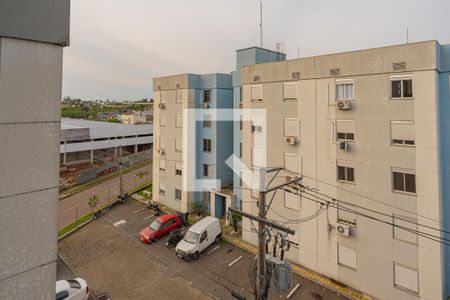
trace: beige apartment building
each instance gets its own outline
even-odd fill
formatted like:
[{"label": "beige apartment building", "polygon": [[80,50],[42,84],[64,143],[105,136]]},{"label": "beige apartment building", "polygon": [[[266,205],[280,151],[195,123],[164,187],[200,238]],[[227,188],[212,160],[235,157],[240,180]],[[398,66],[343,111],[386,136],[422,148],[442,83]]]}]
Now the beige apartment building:
[{"label": "beige apartment building", "polygon": [[[449,229],[450,207],[447,190],[449,158],[448,137],[449,93],[450,47],[434,41],[304,58],[242,67],[243,108],[262,108],[267,110],[267,119],[263,126],[243,122],[243,161],[248,166],[286,167],[286,175],[303,176],[302,183],[330,197],[382,213],[381,215],[354,207],[355,210],[412,230],[412,232],[347,211],[330,207],[311,220],[303,222],[299,219],[314,215],[320,208],[314,197],[306,194],[300,196],[281,190],[277,192],[267,218],[282,222],[296,231],[291,240],[299,244],[288,251],[287,256],[290,260],[380,299],[446,299],[449,295],[449,248],[417,234],[414,230],[441,236],[439,229]],[[255,201],[259,193],[243,188],[243,210],[253,214],[258,212]],[[243,239],[257,244],[257,237],[248,220],[243,219]],[[254,142],[258,134],[266,134],[268,149],[256,149]],[[415,224],[418,223],[435,228],[439,231]],[[284,181],[286,177],[280,176],[277,181]]]}]

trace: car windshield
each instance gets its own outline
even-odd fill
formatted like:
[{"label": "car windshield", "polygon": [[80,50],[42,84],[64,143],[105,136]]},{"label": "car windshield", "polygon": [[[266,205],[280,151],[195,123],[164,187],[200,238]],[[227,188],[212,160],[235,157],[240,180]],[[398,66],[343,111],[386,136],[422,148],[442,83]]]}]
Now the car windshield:
[{"label": "car windshield", "polygon": [[78,281],[74,280],[67,280],[67,281],[69,284],[70,288],[81,289],[81,285]]},{"label": "car windshield", "polygon": [[187,231],[183,238],[183,240],[189,243],[193,244],[197,244],[199,239],[200,234],[192,232],[193,231]]},{"label": "car windshield", "polygon": [[155,230],[153,231],[158,231],[160,229],[161,225],[162,224],[158,221],[160,220],[156,220],[154,221],[149,225],[150,229]]}]

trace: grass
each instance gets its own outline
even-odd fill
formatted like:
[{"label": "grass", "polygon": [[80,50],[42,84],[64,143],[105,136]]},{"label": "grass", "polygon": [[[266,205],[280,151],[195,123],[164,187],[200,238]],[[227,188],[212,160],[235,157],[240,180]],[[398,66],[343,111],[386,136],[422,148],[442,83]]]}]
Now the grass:
[{"label": "grass", "polygon": [[89,221],[92,217],[92,215],[90,213],[82,217],[73,223],[68,225],[64,227],[58,231],[58,237],[60,237],[67,233],[71,231],[80,225]]},{"label": "grass", "polygon": [[137,194],[141,195],[139,196],[148,197],[143,193],[146,191],[153,193],[152,192],[152,184],[151,184],[145,188],[138,191]]},{"label": "grass", "polygon": [[[72,195],[80,192],[84,190],[105,182],[110,180],[116,177],[120,176],[121,171],[117,171],[107,176],[102,177],[86,183],[74,186],[66,190],[61,191],[64,195],[61,199],[68,197]],[[135,164],[132,166],[128,168],[122,170],[123,174],[125,174],[131,172],[144,166],[152,163],[152,160],[148,160],[143,162]]]},{"label": "grass", "polygon": [[147,182],[128,191],[129,196],[130,195],[136,193],[140,194],[139,193],[139,192],[144,190],[145,189],[150,188],[151,191],[152,187],[152,182],[150,181],[151,182]]}]

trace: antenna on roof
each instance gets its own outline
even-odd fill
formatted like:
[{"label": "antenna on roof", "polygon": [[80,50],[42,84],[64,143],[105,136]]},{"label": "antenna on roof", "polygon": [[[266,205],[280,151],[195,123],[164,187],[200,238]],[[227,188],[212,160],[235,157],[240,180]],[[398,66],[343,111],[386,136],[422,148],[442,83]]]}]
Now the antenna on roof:
[{"label": "antenna on roof", "polygon": [[262,24],[263,26],[262,17],[262,0],[260,2],[260,46],[262,49],[263,45],[263,33]]},{"label": "antenna on roof", "polygon": [[298,47],[297,51],[298,49],[297,54],[297,58],[300,58],[300,46],[298,46]]},{"label": "antenna on roof", "polygon": [[410,28],[406,27],[406,44],[409,44],[409,29]]}]

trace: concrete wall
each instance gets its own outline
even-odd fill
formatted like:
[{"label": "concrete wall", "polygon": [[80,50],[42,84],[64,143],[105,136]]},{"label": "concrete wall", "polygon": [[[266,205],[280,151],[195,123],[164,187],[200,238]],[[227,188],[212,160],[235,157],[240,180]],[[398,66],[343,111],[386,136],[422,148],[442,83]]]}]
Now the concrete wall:
[{"label": "concrete wall", "polygon": [[[59,185],[59,151],[60,109],[62,78],[62,48],[55,45],[18,39],[0,37],[0,102],[2,106],[0,113],[0,134],[1,138],[0,151],[3,158],[0,162],[1,177],[0,190],[0,226],[3,230],[0,239],[0,299],[52,299],[54,295],[56,274],[56,260],[57,212]],[[1,15],[10,11],[5,5],[13,1],[5,1],[0,6],[0,20],[5,20]]]},{"label": "concrete wall", "polygon": [[[278,145],[267,149],[267,166],[283,166],[285,153],[297,154],[299,173],[304,174],[303,184],[316,188],[329,196],[385,213],[387,222],[392,222],[392,214],[412,217],[423,224],[439,228],[441,194],[439,182],[438,139],[438,91],[436,41],[382,48],[245,67],[242,71],[244,108],[267,108],[267,145]],[[336,209],[330,209],[308,222],[290,225],[297,233],[291,240],[300,243],[300,248],[293,247],[287,254],[287,258],[381,299],[440,299],[442,295],[442,282],[447,282],[442,273],[443,257],[440,244],[421,237],[416,244],[393,238],[393,227],[362,217],[356,217],[356,226],[351,226],[351,236],[347,237],[337,233],[333,227],[339,222]],[[414,100],[390,100],[390,76],[399,74],[393,71],[393,63],[406,62],[406,69],[400,74],[412,76],[414,84]],[[298,219],[313,215],[320,207],[306,195],[298,198],[298,206],[295,210],[285,205],[285,193],[279,191],[272,205],[275,211],[289,219]],[[394,120],[415,120],[415,147],[391,145],[390,123]],[[419,293],[414,293],[395,287],[393,268],[394,262],[419,271]],[[415,170],[417,194],[392,192],[392,167]],[[339,111],[335,105],[336,79],[352,79],[354,86],[354,98],[351,102],[352,111]],[[355,142],[351,143],[351,151],[340,150],[335,135],[336,119],[355,120]],[[300,126],[300,143],[295,146],[287,144],[283,135],[283,119],[287,117],[299,118]],[[337,181],[337,162],[351,163],[355,170],[355,184]],[[356,250],[356,269],[338,263],[338,244]],[[244,163],[251,165],[252,136],[249,121],[243,127]],[[264,98],[262,102],[250,102],[250,91],[254,76],[259,76],[264,88]],[[283,101],[283,82],[296,82],[298,99],[293,102]],[[243,238],[256,244],[256,234],[251,233],[250,223],[243,219]],[[252,203],[243,203],[243,210],[255,214],[258,208]],[[243,198],[252,200],[257,194],[244,189]],[[268,218],[283,221],[274,211],[269,211]],[[302,80],[292,81],[292,72],[300,72]],[[339,68],[341,76],[330,76],[330,69]]]}]

